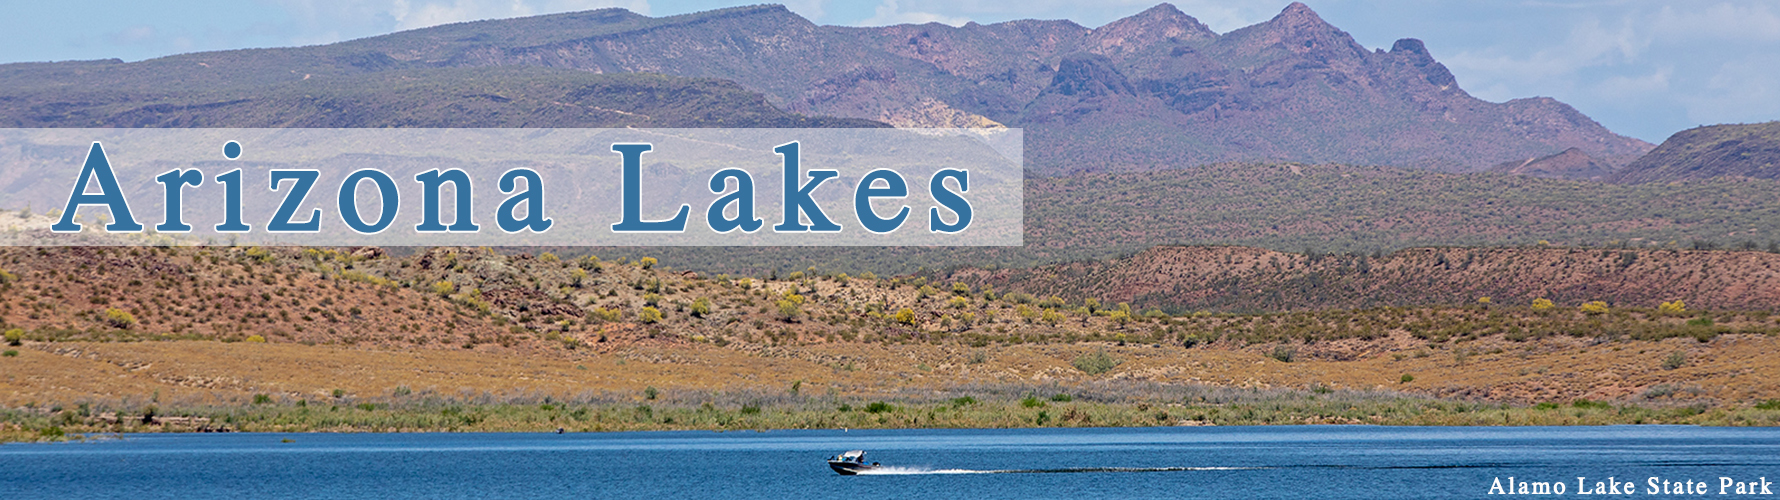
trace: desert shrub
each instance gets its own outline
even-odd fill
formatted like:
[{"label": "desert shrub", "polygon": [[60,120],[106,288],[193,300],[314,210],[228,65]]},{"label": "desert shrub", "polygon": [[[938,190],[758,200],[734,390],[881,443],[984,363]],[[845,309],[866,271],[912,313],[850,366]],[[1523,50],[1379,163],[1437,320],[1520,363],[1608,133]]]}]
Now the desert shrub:
[{"label": "desert shrub", "polygon": [[948,306],[950,307],[960,309],[969,306],[969,300],[961,296],[954,296],[948,300]]},{"label": "desert shrub", "polygon": [[1107,372],[1123,362],[1100,349],[1093,352],[1080,355],[1072,361],[1072,365],[1082,372],[1091,375],[1096,375]]},{"label": "desert shrub", "polygon": [[1413,382],[1416,379],[1413,375],[1405,373],[1400,377],[1399,382],[1405,384]]},{"label": "desert shrub", "polygon": [[951,287],[954,294],[961,296],[970,294],[971,290],[969,285],[961,282],[954,282]]},{"label": "desert shrub", "polygon": [[1120,310],[1115,310],[1108,313],[1108,318],[1114,322],[1122,326],[1127,324],[1132,320],[1132,316],[1128,311]]},{"label": "desert shrub", "polygon": [[255,394],[252,400],[252,404],[257,405],[262,405],[269,404],[273,401],[270,396],[266,394]]},{"label": "desert shrub", "polygon": [[1531,306],[1534,311],[1539,311],[1541,312],[1550,310],[1556,306],[1551,300],[1543,298],[1538,298],[1533,300]]},{"label": "desert shrub", "polygon": [[801,310],[797,303],[791,300],[785,299],[781,299],[776,302],[777,309],[780,315],[783,319],[789,321],[794,320],[801,315]]},{"label": "desert shrub", "polygon": [[637,261],[642,269],[650,269],[658,264],[658,259],[651,257],[643,257]]},{"label": "desert shrub", "polygon": [[1046,406],[1046,403],[1042,400],[1035,396],[1027,396],[1021,400],[1021,406],[1028,408],[1037,408]]},{"label": "desert shrub", "polygon": [[1756,409],[1763,410],[1780,410],[1780,400],[1770,399],[1757,404],[1753,407]]},{"label": "desert shrub", "polygon": [[614,308],[596,308],[592,311],[594,316],[606,322],[615,322],[619,320],[621,316],[621,310]]},{"label": "desert shrub", "polygon": [[244,341],[250,343],[265,343],[268,341],[262,335],[254,334],[247,337]]},{"label": "desert shrub", "polygon": [[658,306],[662,297],[656,293],[645,293],[643,296],[643,300],[646,305],[653,306]]},{"label": "desert shrub", "polygon": [[1572,402],[1572,406],[1575,408],[1586,409],[1612,409],[1612,404],[1604,401],[1597,401],[1586,399],[1578,399]]},{"label": "desert shrub", "polygon": [[908,308],[903,308],[895,313],[894,318],[896,322],[908,325],[914,325],[916,316],[914,312]]},{"label": "desert shrub", "polygon": [[24,329],[15,328],[4,331],[4,339],[7,344],[13,346],[17,346],[21,345],[24,333]]},{"label": "desert shrub", "polygon": [[1060,394],[1053,395],[1049,400],[1056,402],[1069,402],[1073,401],[1073,397],[1068,394],[1058,393]]},{"label": "desert shrub", "polygon": [[1677,300],[1670,302],[1664,302],[1659,305],[1657,309],[1658,313],[1667,316],[1678,316],[1686,314],[1686,304],[1681,300]]},{"label": "desert shrub", "polygon": [[892,405],[881,401],[869,403],[865,408],[865,411],[872,413],[878,413],[891,412],[895,411],[895,407]]},{"label": "desert shrub", "polygon": [[443,296],[448,296],[456,290],[456,286],[450,281],[441,280],[432,284],[431,289],[434,293]]},{"label": "desert shrub", "polygon": [[133,314],[126,311],[114,308],[109,308],[104,313],[104,320],[110,325],[116,328],[123,329],[128,329],[136,325],[137,321]]},{"label": "desert shrub", "polygon": [[652,386],[647,386],[644,391],[645,399],[650,400],[655,400],[659,395],[659,391]]},{"label": "desert shrub", "polygon": [[1606,303],[1602,301],[1591,301],[1585,303],[1580,307],[1580,311],[1589,315],[1598,315],[1608,313],[1608,307]]},{"label": "desert shrub", "polygon": [[1685,353],[1681,351],[1673,351],[1663,359],[1661,366],[1666,370],[1672,370],[1677,369],[1685,365],[1687,361]]},{"label": "desert shrub", "polygon": [[1294,362],[1296,355],[1296,349],[1288,345],[1280,345],[1275,347],[1269,355],[1272,358],[1282,362],[1289,363]]},{"label": "desert shrub", "polygon": [[15,350],[11,350],[9,349],[0,354],[6,357],[16,357],[19,355],[19,351]]},{"label": "desert shrub", "polygon": [[966,396],[955,398],[950,401],[952,406],[956,407],[960,407],[977,404],[978,402],[974,397]]},{"label": "desert shrub", "polygon": [[661,311],[654,307],[648,307],[646,306],[641,309],[638,314],[639,321],[646,324],[652,324],[663,320],[663,315]]},{"label": "desert shrub", "polygon": [[694,317],[705,317],[711,313],[711,305],[709,299],[702,297],[694,301],[694,302],[691,306],[691,312]]}]

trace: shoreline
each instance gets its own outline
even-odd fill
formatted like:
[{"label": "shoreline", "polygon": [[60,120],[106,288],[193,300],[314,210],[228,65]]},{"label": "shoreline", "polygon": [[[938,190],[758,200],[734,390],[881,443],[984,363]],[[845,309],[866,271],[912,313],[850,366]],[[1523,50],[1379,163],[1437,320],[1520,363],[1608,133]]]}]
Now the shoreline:
[{"label": "shoreline", "polygon": [[1015,428],[1293,425],[1494,426],[1700,425],[1705,426],[1780,426],[1780,408],[1737,407],[1617,405],[1581,399],[1565,406],[1549,403],[1527,406],[1402,397],[1373,398],[1337,393],[1301,395],[1281,392],[1253,401],[1221,404],[1168,402],[1115,403],[1080,401],[1065,394],[1009,400],[979,400],[972,396],[923,402],[810,398],[800,403],[733,407],[678,402],[474,404],[440,402],[276,405],[265,404],[243,407],[159,408],[146,420],[141,411],[80,416],[77,410],[56,411],[6,410],[0,417],[0,442],[66,441],[107,434],[230,432],[340,433],[471,432],[556,432],[703,431],[751,431],[809,429],[1008,429]]}]

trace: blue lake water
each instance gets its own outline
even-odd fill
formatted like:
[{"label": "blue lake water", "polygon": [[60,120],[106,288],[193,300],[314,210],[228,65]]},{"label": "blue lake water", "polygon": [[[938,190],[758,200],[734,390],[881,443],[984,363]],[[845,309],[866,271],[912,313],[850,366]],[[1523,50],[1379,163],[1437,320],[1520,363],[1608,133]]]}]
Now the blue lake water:
[{"label": "blue lake water", "polygon": [[[1717,496],[1725,476],[1758,492],[1761,479],[1780,482],[1780,429],[1659,426],[1472,428],[1339,426],[1200,427],[1196,428],[712,432],[649,432],[589,434],[147,434],[93,442],[0,445],[0,498],[227,498],[821,498],[852,499],[907,498],[1482,498],[1498,483],[1511,490],[1509,480],[1561,484],[1566,496],[1613,478],[1634,483],[1637,497],[1649,496],[1649,480],[1705,483],[1708,495]],[[880,475],[838,476],[824,465],[824,458],[849,449],[868,449],[868,459],[895,467]]]}]

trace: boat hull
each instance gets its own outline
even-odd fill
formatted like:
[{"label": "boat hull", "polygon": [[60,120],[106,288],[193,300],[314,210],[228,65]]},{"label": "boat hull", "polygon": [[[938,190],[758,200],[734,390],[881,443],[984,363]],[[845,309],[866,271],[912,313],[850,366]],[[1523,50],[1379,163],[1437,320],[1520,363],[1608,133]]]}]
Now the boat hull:
[{"label": "boat hull", "polygon": [[828,464],[835,472],[841,475],[856,475],[862,472],[880,468],[875,464],[869,464],[849,462],[835,461],[830,460]]}]

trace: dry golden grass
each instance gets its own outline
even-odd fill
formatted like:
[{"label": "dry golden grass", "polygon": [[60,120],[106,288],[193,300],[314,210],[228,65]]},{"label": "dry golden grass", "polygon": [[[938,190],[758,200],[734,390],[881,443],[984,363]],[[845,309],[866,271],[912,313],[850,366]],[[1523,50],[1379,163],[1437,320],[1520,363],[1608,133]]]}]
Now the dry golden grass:
[{"label": "dry golden grass", "polygon": [[[1449,398],[1529,404],[1589,399],[1651,404],[1703,400],[1737,406],[1780,397],[1780,361],[1767,354],[1780,350],[1780,338],[1726,334],[1704,344],[1691,339],[1606,342],[1571,339],[1514,342],[1491,339],[1452,343],[1428,343],[1396,338],[1397,348],[1352,361],[1274,359],[1268,346],[1187,348],[1099,344],[1031,344],[977,348],[961,345],[901,344],[814,344],[805,346],[722,348],[706,344],[628,347],[608,353],[527,354],[436,349],[390,351],[348,347],[190,341],[102,343],[80,342],[27,343],[16,357],[0,358],[6,382],[0,405],[10,406],[158,400],[175,404],[232,404],[263,394],[286,400],[327,400],[337,388],[357,399],[388,398],[398,387],[449,397],[484,394],[553,396],[560,399],[599,393],[641,394],[645,388],[711,391],[786,390],[798,382],[804,392],[874,396],[949,389],[974,384],[1054,384],[1065,387],[1123,381],[1256,388],[1387,390]],[[1090,376],[1070,364],[1076,357],[1101,349],[1122,362],[1106,373]],[[1671,370],[1662,365],[1673,352],[1684,352],[1685,365]]]}]

